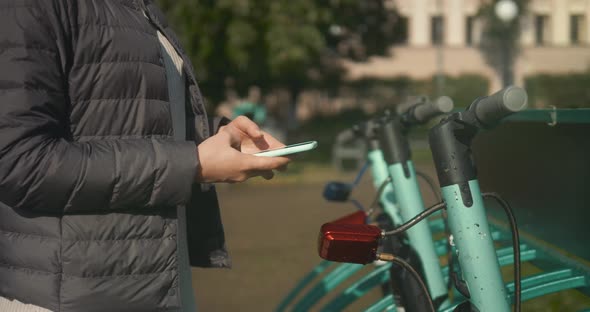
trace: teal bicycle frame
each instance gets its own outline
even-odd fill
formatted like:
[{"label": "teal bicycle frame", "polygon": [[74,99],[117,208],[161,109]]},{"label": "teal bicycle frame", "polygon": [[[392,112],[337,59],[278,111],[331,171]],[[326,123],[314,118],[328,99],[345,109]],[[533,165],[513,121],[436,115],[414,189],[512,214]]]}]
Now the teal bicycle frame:
[{"label": "teal bicycle frame", "polygon": [[[404,133],[407,131],[400,118],[394,117],[387,121],[380,130],[380,140],[385,160],[388,165],[388,172],[391,178],[394,193],[398,201],[402,219],[404,223],[424,211],[425,207],[421,194],[411,156],[408,139]],[[436,250],[431,230],[427,222],[420,222],[406,232],[411,246],[417,253],[421,261],[426,284],[429,290],[431,298],[435,300],[445,300],[448,294],[447,285],[444,281],[438,256]]]},{"label": "teal bicycle frame", "polygon": [[[468,110],[451,115],[430,130],[429,135],[430,145],[444,201],[446,205],[449,227],[453,237],[462,280],[458,278],[454,281],[460,292],[469,299],[470,304],[479,311],[510,312],[506,288],[502,279],[499,262],[486,214],[482,196],[477,179],[476,167],[471,154],[471,141],[483,126],[474,111]],[[492,117],[497,118],[497,114]]]},{"label": "teal bicycle frame", "polygon": [[[384,159],[383,152],[379,148],[369,151],[368,156],[369,163],[371,167],[371,172],[375,189],[378,190],[389,177],[388,173],[387,164]],[[380,198],[380,202],[385,213],[393,220],[394,224],[402,224],[403,220],[400,214],[400,208],[397,199],[395,192],[394,193],[393,180],[384,187]]]},{"label": "teal bicycle frame", "polygon": [[[506,289],[501,275],[500,268],[487,219],[479,186],[477,180],[471,180],[465,185],[458,184],[442,187],[442,194],[447,207],[448,220],[451,232],[453,234],[455,246],[463,278],[468,288],[471,302],[482,311],[510,312],[510,308],[507,299]],[[469,188],[471,194],[472,202],[470,206],[465,204],[465,188]]]},{"label": "teal bicycle frame", "polygon": [[[353,275],[362,269],[363,265],[345,263],[341,264],[334,263],[324,260],[302,279],[277,307],[276,311],[285,311],[294,299],[317,277],[334,266],[338,267],[324,276],[321,281],[309,290],[294,307],[294,311],[307,311],[325,295]],[[374,187],[378,190],[389,177],[386,163],[383,157],[383,152],[374,144],[367,154],[369,162]],[[384,210],[396,224],[401,224],[403,221],[401,217],[391,183],[387,183],[380,196],[380,202]],[[365,287],[365,292],[357,291],[353,294],[358,298],[374,287],[383,283],[374,279],[370,279],[368,284],[372,287]],[[386,275],[389,279],[389,275],[384,268],[389,268],[390,264],[386,264],[383,268],[377,268],[377,273]],[[358,288],[353,286],[362,285],[367,286],[366,279],[362,278],[354,283],[352,288]],[[333,303],[326,306],[329,307],[337,303]]]},{"label": "teal bicycle frame", "polygon": [[[398,174],[397,165],[388,166],[383,153],[376,141],[372,141],[367,155],[371,169],[372,178],[374,187],[378,190],[388,178],[392,178],[382,191],[379,200],[385,213],[390,217],[395,224],[400,224],[422,211],[424,207],[414,168],[410,159],[408,163],[413,173],[408,177]],[[410,242],[422,259],[424,269],[431,295],[435,298],[446,296],[447,289],[439,263],[438,256],[446,253],[446,239],[439,243],[443,248],[436,248],[433,241],[430,226],[440,231],[444,228],[442,220],[436,220],[430,225],[421,223],[410,235]],[[331,290],[360,270],[362,266],[354,264],[338,264],[338,267],[323,277],[321,281],[309,290],[294,307],[294,311],[305,311],[309,309]],[[303,278],[283,300],[279,305],[276,311],[285,311],[294,299],[317,277],[335,265],[328,261],[323,261]],[[351,285],[348,289],[354,290],[354,294],[349,296],[361,297],[372,288],[383,283],[383,277],[389,278],[389,273],[382,267],[378,267],[373,274],[362,278]],[[337,297],[334,301],[326,305],[326,307],[333,307],[339,304],[341,298]],[[379,278],[371,278],[378,275],[379,273]],[[384,265],[389,268],[390,264]],[[389,129],[393,131],[399,129]],[[396,191],[397,187],[400,191]]]},{"label": "teal bicycle frame", "polygon": [[[420,256],[427,285],[432,298],[439,298],[447,295],[447,286],[444,280],[442,273],[438,254],[437,254],[430,226],[427,222],[423,222],[416,225],[407,231],[410,244]],[[405,165],[407,169],[404,169],[404,165],[399,163],[390,165],[388,171],[392,178],[393,187],[396,197],[399,198],[399,204],[402,216],[404,222],[408,221],[423,211],[424,211],[424,205],[416,177],[415,169],[412,161],[408,160]]]}]

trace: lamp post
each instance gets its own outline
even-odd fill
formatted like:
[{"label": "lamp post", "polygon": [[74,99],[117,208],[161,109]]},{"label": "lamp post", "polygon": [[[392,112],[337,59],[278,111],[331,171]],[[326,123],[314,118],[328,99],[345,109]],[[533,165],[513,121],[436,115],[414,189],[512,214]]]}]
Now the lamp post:
[{"label": "lamp post", "polygon": [[[445,86],[444,65],[444,52],[443,48],[444,36],[441,23],[438,23],[435,27],[434,31],[439,39],[439,41],[435,43],[436,47],[436,65],[437,67],[436,72],[435,85],[436,93],[437,97],[444,95]],[[442,0],[437,0],[436,3],[437,10],[442,17],[443,15],[443,5]]]},{"label": "lamp post", "polygon": [[498,18],[503,22],[508,24],[514,20],[518,14],[518,7],[514,1],[510,0],[501,0],[496,3],[495,8],[495,13]]},{"label": "lamp post", "polygon": [[[514,80],[512,67],[514,62],[512,53],[511,53],[515,43],[511,39],[510,34],[506,33],[504,37],[500,40],[502,44],[500,45],[501,51],[501,71],[503,88],[504,87],[512,85]],[[519,14],[519,10],[517,4],[512,0],[500,0],[495,4],[494,11],[499,20],[504,24],[506,31],[510,31],[510,25]]]}]

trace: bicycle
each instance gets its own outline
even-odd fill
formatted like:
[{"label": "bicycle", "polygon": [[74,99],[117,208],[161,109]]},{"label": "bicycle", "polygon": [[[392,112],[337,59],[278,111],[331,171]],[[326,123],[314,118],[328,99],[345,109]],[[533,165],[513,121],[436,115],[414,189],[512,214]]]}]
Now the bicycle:
[{"label": "bicycle", "polygon": [[[378,192],[377,198],[387,216],[396,224],[401,224],[404,220],[401,215],[395,196],[401,198],[404,205],[414,205],[413,210],[405,213],[406,217],[411,215],[413,211],[424,209],[413,165],[409,157],[410,153],[406,135],[408,130],[417,124],[421,124],[438,115],[448,112],[452,109],[452,101],[446,97],[441,98],[434,102],[430,102],[424,97],[420,97],[415,101],[402,106],[400,114],[395,115],[391,114],[384,117],[375,118],[339,135],[337,141],[349,141],[357,136],[365,139],[369,147],[368,157],[373,178],[373,183]],[[341,265],[328,274],[296,304],[294,311],[307,310],[328,292],[362,268],[362,266],[351,264]],[[405,157],[403,166],[410,166],[411,174],[398,177],[402,181],[397,185],[408,192],[395,193],[388,171],[388,164],[385,160],[381,145],[385,145],[390,152],[403,148]],[[314,278],[331,267],[331,263],[323,261],[304,277],[279,305],[276,311],[283,311],[291,302]],[[336,201],[343,201],[347,200],[352,189],[359,181],[366,168],[365,165],[352,185],[337,183],[328,184],[324,193],[326,197]],[[357,289],[362,286],[372,286],[382,284],[390,280],[386,273],[390,267],[378,267],[377,269],[353,284],[349,289]],[[431,264],[435,260],[438,266],[438,256],[432,242],[428,228],[413,232],[411,236],[416,242],[426,241],[417,253],[426,251]],[[440,269],[436,270],[429,269],[428,273],[438,285],[432,287],[442,299],[446,298],[446,285],[442,278]],[[350,303],[354,298],[346,298],[346,291],[340,296],[326,305],[324,310],[336,309]],[[342,218],[348,222],[353,219],[365,221],[366,214],[358,212]],[[412,280],[398,276],[398,284],[412,284]],[[395,159],[390,161],[393,167],[397,167],[398,161]],[[434,228],[441,229],[441,222],[435,222]],[[363,292],[355,291],[355,297],[362,296]],[[398,246],[407,246],[407,244],[398,242]],[[379,131],[385,124],[387,129]],[[414,252],[409,248],[405,253]],[[409,193],[411,198],[404,199]],[[410,298],[411,292],[405,296]],[[372,287],[363,287],[364,290]],[[414,260],[420,261],[419,257]]]},{"label": "bicycle", "polygon": [[[467,110],[450,115],[431,130],[429,138],[444,201],[428,209],[394,230],[385,232],[369,225],[359,225],[345,226],[341,229],[329,224],[323,226],[321,232],[322,237],[320,255],[335,261],[344,259],[338,252],[331,254],[345,240],[340,237],[343,233],[356,234],[362,237],[354,248],[350,248],[347,252],[365,257],[392,261],[406,268],[419,282],[422,278],[406,263],[394,255],[377,253],[376,243],[385,235],[399,235],[435,212],[447,208],[450,228],[455,242],[462,279],[455,278],[455,286],[466,299],[441,311],[509,311],[509,300],[514,300],[515,310],[519,312],[521,301],[571,288],[589,287],[588,270],[581,269],[574,264],[557,257],[556,263],[567,266],[553,271],[540,273],[521,280],[520,271],[520,262],[538,259],[545,250],[532,243],[527,242],[521,246],[515,218],[509,205],[495,193],[482,194],[479,188],[475,164],[471,154],[471,141],[480,130],[492,127],[503,118],[525,108],[527,99],[526,92],[520,88],[510,87],[491,96],[477,99]],[[513,253],[499,257],[490,238],[492,233],[485,212],[483,202],[483,198],[491,198],[497,201],[507,214],[511,225]],[[501,259],[506,256],[514,257],[514,282],[505,285],[500,274]],[[390,309],[395,306],[390,295],[377,302],[378,308]],[[332,245],[327,245],[328,232],[332,232]],[[436,311],[431,299],[426,296],[432,311]],[[425,285],[420,281],[424,293],[428,293]]]}]

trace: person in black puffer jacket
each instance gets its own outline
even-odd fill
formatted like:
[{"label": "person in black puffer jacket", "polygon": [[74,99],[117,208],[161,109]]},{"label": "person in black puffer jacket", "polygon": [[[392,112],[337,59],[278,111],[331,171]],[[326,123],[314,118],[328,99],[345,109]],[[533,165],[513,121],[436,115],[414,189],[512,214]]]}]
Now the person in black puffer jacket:
[{"label": "person in black puffer jacket", "polygon": [[282,157],[257,157],[248,154],[283,145],[246,118],[238,118],[233,121],[207,118],[204,105],[191,64],[158,8],[149,0],[7,0],[0,2],[0,311],[7,311],[188,311],[193,306],[183,294],[193,292],[183,288],[183,256],[187,266],[228,267],[229,263],[215,190],[210,182],[240,182],[254,176],[273,177],[273,170],[284,167],[290,160]]}]

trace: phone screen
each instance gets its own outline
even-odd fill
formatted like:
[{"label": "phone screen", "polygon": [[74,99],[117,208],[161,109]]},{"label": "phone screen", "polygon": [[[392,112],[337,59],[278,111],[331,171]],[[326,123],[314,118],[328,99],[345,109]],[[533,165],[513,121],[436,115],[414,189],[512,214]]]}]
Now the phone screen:
[{"label": "phone screen", "polygon": [[282,156],[298,153],[311,150],[318,146],[316,141],[310,141],[288,145],[283,147],[269,150],[262,151],[257,153],[253,155],[260,156],[267,156],[271,157]]},{"label": "phone screen", "polygon": [[261,151],[261,153],[263,152],[267,152],[280,150],[290,148],[307,145],[313,144],[316,141],[307,141],[309,142],[305,142],[293,144],[287,145],[283,147]]}]

